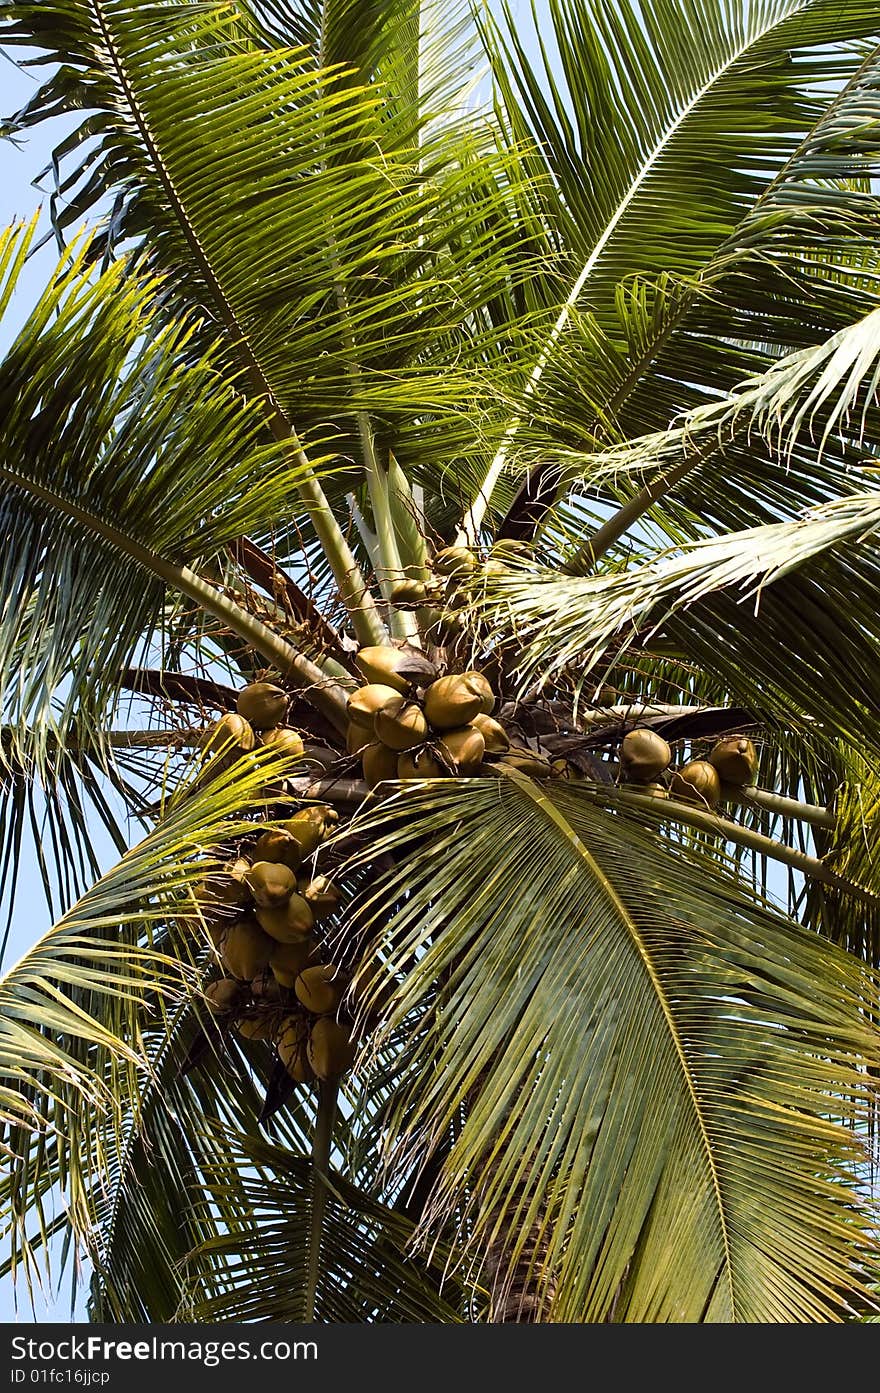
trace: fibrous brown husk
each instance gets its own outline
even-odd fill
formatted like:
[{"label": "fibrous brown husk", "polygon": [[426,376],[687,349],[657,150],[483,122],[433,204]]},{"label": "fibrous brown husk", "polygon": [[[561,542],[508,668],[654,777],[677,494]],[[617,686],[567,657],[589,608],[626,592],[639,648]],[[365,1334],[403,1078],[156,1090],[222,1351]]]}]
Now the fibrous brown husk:
[{"label": "fibrous brown husk", "polygon": [[262,860],[256,860],[250,868],[247,877],[257,906],[262,909],[276,908],[284,904],[296,890],[296,877],[292,869],[281,862]]},{"label": "fibrous brown husk", "polygon": [[399,752],[412,748],[424,742],[428,734],[428,728],[424,713],[419,705],[398,695],[378,709],[374,717],[374,731],[377,739],[389,749]]},{"label": "fibrous brown husk", "polygon": [[439,739],[438,744],[443,756],[449,760],[458,775],[467,776],[475,774],[481,765],[485,752],[485,742],[482,734],[476,726],[471,724],[445,731]]},{"label": "fibrous brown husk", "polygon": [[758,757],[756,749],[752,741],[745,736],[732,736],[718,741],[707,758],[717,771],[722,782],[735,786],[744,786],[753,782],[756,777],[758,765]]},{"label": "fibrous brown husk", "polygon": [[338,967],[332,964],[321,964],[304,968],[297,978],[294,987],[297,997],[307,1010],[317,1015],[321,1015],[335,1010],[342,999],[346,983]]},{"label": "fibrous brown husk", "polygon": [[250,684],[239,692],[236,705],[238,713],[257,730],[265,730],[282,724],[288,706],[288,695],[283,689],[272,683],[259,681]]},{"label": "fibrous brown husk", "polygon": [[714,808],[720,800],[722,791],[720,778],[717,769],[707,760],[692,760],[674,772],[670,784],[670,796]]},{"label": "fibrous brown husk", "polygon": [[339,1078],[353,1063],[355,1052],[348,1030],[329,1016],[323,1016],[313,1022],[310,1030],[308,1044],[308,1058],[315,1075],[324,1082]]},{"label": "fibrous brown husk", "polygon": [[256,907],[255,916],[263,931],[279,943],[287,944],[294,943],[310,936],[315,924],[315,915],[311,907],[301,894],[292,893],[282,905],[275,907]]},{"label": "fibrous brown husk", "polygon": [[637,782],[648,782],[653,780],[669,766],[672,756],[671,748],[665,740],[655,732],[646,728],[637,728],[627,733],[621,743],[619,752],[622,772],[625,779]]},{"label": "fibrous brown husk", "polygon": [[231,925],[223,943],[221,959],[226,970],[234,977],[242,981],[250,981],[268,968],[272,951],[275,945],[274,940],[265,933],[255,919],[243,918]]}]

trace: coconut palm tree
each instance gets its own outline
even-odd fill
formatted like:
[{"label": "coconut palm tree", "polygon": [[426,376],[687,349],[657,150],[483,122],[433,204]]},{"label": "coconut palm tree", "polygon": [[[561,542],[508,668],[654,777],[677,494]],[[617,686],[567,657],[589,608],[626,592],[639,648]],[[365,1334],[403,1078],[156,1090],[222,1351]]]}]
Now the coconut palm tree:
[{"label": "coconut palm tree", "polygon": [[[880,23],[872,0],[551,0],[535,12],[404,0],[48,0],[0,5],[4,44],[49,73],[6,134],[67,116],[50,175],[60,262],[0,366],[3,863],[7,900],[32,841],[56,922],[0,980],[0,1094],[6,1270],[33,1284],[57,1248],[91,1272],[90,1313],[102,1321],[826,1322],[870,1318],[878,1274],[869,1149],[878,1065],[880,589],[878,563]],[[0,308],[5,312],[37,232],[12,226],[0,243]],[[102,875],[94,838],[102,823],[121,858]]]}]

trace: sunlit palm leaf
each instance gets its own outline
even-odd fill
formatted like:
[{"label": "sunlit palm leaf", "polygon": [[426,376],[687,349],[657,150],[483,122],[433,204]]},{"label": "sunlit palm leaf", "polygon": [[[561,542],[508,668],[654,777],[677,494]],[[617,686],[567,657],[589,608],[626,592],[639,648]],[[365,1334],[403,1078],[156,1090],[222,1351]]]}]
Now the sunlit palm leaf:
[{"label": "sunlit palm leaf", "polygon": [[402,897],[384,938],[393,960],[408,969],[396,1017],[436,990],[436,1004],[409,1047],[409,1070],[389,1122],[390,1164],[435,1141],[467,1096],[469,1111],[441,1173],[423,1229],[458,1211],[466,1183],[471,1240],[500,1262],[496,1301],[521,1264],[542,1293],[544,1316],[560,1320],[735,1321],[840,1319],[863,1295],[857,1271],[870,1255],[867,1214],[858,1219],[853,1172],[860,1148],[830,1117],[866,1117],[871,1107],[857,1061],[876,1057],[878,1038],[862,1010],[877,991],[858,962],[751,901],[744,888],[718,871],[710,890],[700,861],[627,820],[592,809],[573,789],[546,795],[528,781],[501,780],[416,791],[371,819],[378,849],[407,850],[406,870],[384,877],[377,895]]}]

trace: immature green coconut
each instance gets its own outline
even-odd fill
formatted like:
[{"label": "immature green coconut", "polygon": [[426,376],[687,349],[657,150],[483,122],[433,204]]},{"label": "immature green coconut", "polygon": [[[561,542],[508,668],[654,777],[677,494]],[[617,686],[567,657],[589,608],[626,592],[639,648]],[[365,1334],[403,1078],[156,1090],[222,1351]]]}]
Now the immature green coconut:
[{"label": "immature green coconut", "polygon": [[275,943],[269,961],[269,967],[274,977],[283,988],[293,988],[296,979],[303,970],[317,961],[317,949],[314,939],[309,936],[285,943],[281,942]]},{"label": "immature green coconut", "polygon": [[355,1056],[355,1050],[350,1038],[349,1031],[330,1016],[325,1015],[312,1022],[308,1042],[308,1058],[315,1075],[324,1082],[337,1079],[351,1067]]},{"label": "immature green coconut", "polygon": [[370,789],[377,787],[381,782],[397,779],[398,757],[397,753],[380,742],[376,741],[367,746],[361,753],[361,759],[365,782]]},{"label": "immature green coconut", "polygon": [[628,732],[621,743],[619,751],[622,773],[625,780],[646,783],[654,780],[671,764],[672,752],[668,743],[655,732],[647,728],[638,728]]},{"label": "immature green coconut", "polygon": [[389,592],[389,600],[395,604],[404,604],[423,605],[427,597],[427,587],[423,582],[415,579],[404,579],[394,583]]},{"label": "immature green coconut", "polygon": [[228,914],[232,909],[245,907],[252,902],[251,892],[245,878],[251,864],[244,858],[238,858],[227,870],[210,874],[195,888],[194,893],[203,913],[213,913]]},{"label": "immature green coconut", "polygon": [[282,944],[294,943],[310,936],[315,924],[315,915],[311,905],[298,893],[292,893],[282,905],[265,907],[257,906],[255,910],[255,916],[262,929],[273,939]]},{"label": "immature green coconut", "polygon": [[302,860],[302,851],[299,843],[291,834],[280,829],[272,828],[262,833],[255,843],[253,855],[255,862],[263,861],[283,865],[294,871],[298,870]]},{"label": "immature green coconut", "polygon": [[374,731],[378,740],[389,749],[399,752],[412,748],[424,742],[428,735],[428,727],[424,712],[417,703],[408,701],[403,696],[398,694],[377,710],[374,717]]},{"label": "immature green coconut", "polygon": [[303,1017],[291,1015],[285,1018],[276,1036],[276,1046],[279,1057],[288,1073],[297,1083],[309,1083],[315,1076],[308,1055],[308,1028]]},{"label": "immature green coconut", "polygon": [[283,863],[264,860],[258,860],[250,867],[247,878],[257,906],[264,909],[275,908],[284,904],[296,890],[296,877],[292,869]]},{"label": "immature green coconut", "polygon": [[489,715],[481,711],[473,717],[471,723],[483,736],[486,754],[502,754],[510,748],[510,740],[506,731],[500,723]]},{"label": "immature green coconut", "polygon": [[[391,699],[401,694],[398,689],[386,683],[371,683],[358,689],[347,698],[346,708],[348,717],[353,726],[362,727],[372,733],[375,713]],[[357,753],[350,749],[349,753]]]},{"label": "immature green coconut", "polygon": [[402,780],[425,779],[433,779],[447,776],[449,771],[435,756],[428,747],[423,746],[419,748],[403,752],[397,757],[397,766],[396,777]]},{"label": "immature green coconut", "polygon": [[282,829],[287,832],[299,842],[303,860],[311,856],[330,833],[339,821],[339,816],[335,809],[325,804],[315,804],[302,809],[291,818],[282,823]]},{"label": "immature green coconut", "polygon": [[303,757],[305,752],[304,742],[300,733],[292,728],[279,725],[265,731],[262,736],[262,745],[294,758]]},{"label": "immature green coconut", "polygon": [[316,921],[320,921],[332,914],[342,899],[342,891],[326,875],[317,875],[301,887],[301,895],[311,908]]},{"label": "immature green coconut", "polygon": [[288,706],[289,696],[280,686],[264,681],[258,681],[248,685],[239,692],[236,704],[238,713],[257,730],[265,730],[282,724]]},{"label": "immature green coconut", "polygon": [[453,674],[440,678],[429,686],[424,696],[424,711],[430,726],[439,731],[461,727],[469,723],[479,713],[487,714],[486,707],[487,700],[495,701],[488,683],[480,673],[469,672],[461,674]]},{"label": "immature green coconut", "polygon": [[717,771],[722,782],[735,786],[743,786],[754,782],[757,774],[758,758],[756,748],[751,740],[742,736],[735,736],[722,739],[717,742],[708,756],[709,761]]},{"label": "immature green coconut", "polygon": [[346,985],[338,967],[332,964],[321,964],[304,968],[293,985],[297,997],[310,1013],[320,1015],[334,1011],[341,1001]]},{"label": "immature green coconut", "polygon": [[707,760],[692,760],[673,773],[670,788],[671,796],[690,802],[715,807],[721,797],[721,781],[717,769]]},{"label": "immature green coconut", "polygon": [[466,725],[459,728],[445,731],[437,742],[442,753],[452,764],[457,774],[467,776],[474,775],[482,763],[485,752],[485,743],[483,735],[475,725]]},{"label": "immature green coconut", "polygon": [[254,730],[246,719],[237,713],[228,713],[208,727],[201,737],[200,742],[201,749],[205,754],[214,755],[223,754],[235,757],[253,750],[256,742]]},{"label": "immature green coconut", "polygon": [[369,684],[387,684],[405,695],[413,687],[426,685],[436,677],[436,668],[420,650],[406,645],[399,647],[387,645],[362,647],[354,656],[355,665]]},{"label": "immature green coconut", "polygon": [[441,575],[461,579],[473,573],[478,567],[479,563],[474,553],[467,548],[459,546],[450,546],[440,550],[435,556],[432,563],[435,570]]},{"label": "immature green coconut", "polygon": [[221,958],[223,965],[230,974],[241,981],[250,981],[268,968],[272,951],[275,946],[274,940],[265,933],[255,919],[244,918],[237,921],[230,927],[223,944]]}]

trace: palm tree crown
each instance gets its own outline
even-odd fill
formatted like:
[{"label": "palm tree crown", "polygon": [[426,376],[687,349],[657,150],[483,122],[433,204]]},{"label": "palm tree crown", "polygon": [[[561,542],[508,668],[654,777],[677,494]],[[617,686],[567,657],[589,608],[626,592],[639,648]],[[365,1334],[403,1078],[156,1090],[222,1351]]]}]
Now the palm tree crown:
[{"label": "palm tree crown", "polygon": [[[32,1284],[61,1232],[91,1264],[90,1313],[98,1320],[821,1322],[871,1318],[877,1286],[876,1212],[868,1194],[880,1007],[878,468],[880,25],[874,0],[551,0],[534,23],[508,7],[395,0],[43,0],[0,5],[2,41],[49,74],[6,128],[13,135],[61,113],[73,119],[52,163],[59,265],[0,365],[2,852],[8,903],[32,832],[55,923],[0,980],[0,1097],[6,1266]],[[37,235],[33,224],[11,226],[0,239],[0,313],[5,312]],[[119,863],[101,875],[92,842],[97,819],[116,839]]]}]

